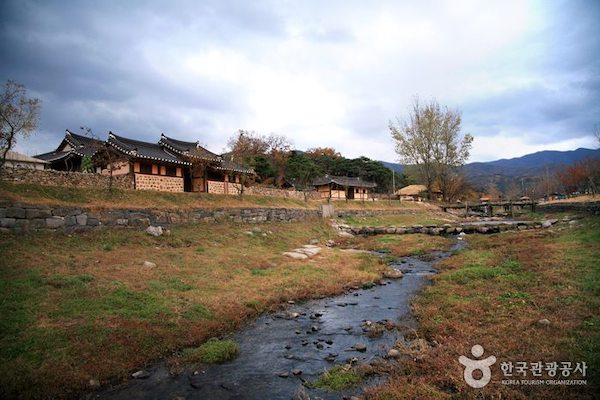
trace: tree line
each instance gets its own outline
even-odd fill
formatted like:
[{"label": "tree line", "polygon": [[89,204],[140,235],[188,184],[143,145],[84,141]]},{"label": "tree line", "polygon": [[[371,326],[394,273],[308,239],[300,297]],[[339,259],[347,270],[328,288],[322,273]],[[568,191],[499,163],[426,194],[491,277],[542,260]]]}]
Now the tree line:
[{"label": "tree line", "polygon": [[373,160],[366,157],[351,159],[345,157],[332,147],[318,147],[309,149],[305,151],[294,150],[291,140],[284,136],[274,134],[262,135],[253,131],[240,130],[228,140],[229,151],[224,156],[226,160],[235,161],[253,168],[256,174],[252,176],[244,176],[243,180],[282,188],[288,186],[293,186],[300,190],[306,190],[310,188],[313,181],[318,177],[326,175],[357,177],[377,184],[375,191],[379,193],[391,193],[395,181],[396,186],[407,184],[411,180],[407,175],[392,171],[379,161]]}]

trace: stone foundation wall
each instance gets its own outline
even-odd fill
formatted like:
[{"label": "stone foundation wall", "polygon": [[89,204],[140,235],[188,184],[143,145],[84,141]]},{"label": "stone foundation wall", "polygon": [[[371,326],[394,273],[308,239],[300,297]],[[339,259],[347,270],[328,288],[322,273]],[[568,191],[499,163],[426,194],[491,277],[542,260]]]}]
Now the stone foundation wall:
[{"label": "stone foundation wall", "polygon": [[321,218],[320,210],[276,208],[191,209],[187,210],[116,209],[100,211],[92,211],[88,209],[79,207],[62,207],[54,206],[5,203],[0,203],[0,232],[12,232],[16,233],[34,231],[81,231],[103,227],[144,227],[150,225],[170,226],[174,224],[197,223],[213,223],[223,221],[231,221],[239,223],[290,222]]},{"label": "stone foundation wall", "polygon": [[[37,170],[20,168],[14,169],[3,169],[1,172],[1,179],[9,182],[25,184],[37,184],[51,186],[75,187],[90,188],[108,188],[110,176],[93,173],[73,172],[49,170]],[[134,189],[133,178],[130,174],[113,176],[113,187],[123,189]]]},{"label": "stone foundation wall", "polygon": [[161,176],[135,173],[135,184],[137,190],[151,190],[167,192],[184,192],[184,185],[183,178],[181,177]]},{"label": "stone foundation wall", "polygon": [[209,179],[208,184],[208,193],[217,194],[225,194],[225,184],[224,182],[214,181],[210,181]]},{"label": "stone foundation wall", "polygon": [[[249,194],[253,195],[262,196],[278,197],[289,198],[304,200],[304,192],[301,191],[272,188],[257,186],[253,186],[245,189],[245,194]],[[308,192],[308,199],[320,199],[319,193],[315,191]]]}]

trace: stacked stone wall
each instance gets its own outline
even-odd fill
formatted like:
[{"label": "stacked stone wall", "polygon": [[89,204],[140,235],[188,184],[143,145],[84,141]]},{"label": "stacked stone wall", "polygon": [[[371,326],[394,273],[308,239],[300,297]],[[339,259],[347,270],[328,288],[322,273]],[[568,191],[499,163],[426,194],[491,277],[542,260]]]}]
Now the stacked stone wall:
[{"label": "stacked stone wall", "polygon": [[[37,184],[49,186],[75,187],[90,188],[108,188],[110,176],[93,173],[73,172],[49,170],[37,170],[22,168],[16,168],[12,169],[6,168],[1,171],[0,176],[2,180],[15,183],[24,184]],[[129,173],[125,175],[118,175],[113,176],[113,187],[123,189],[134,189],[133,178]]]},{"label": "stacked stone wall", "polygon": [[151,190],[167,192],[184,192],[184,182],[182,177],[163,176],[157,175],[141,174],[135,173],[135,186],[137,190]]}]

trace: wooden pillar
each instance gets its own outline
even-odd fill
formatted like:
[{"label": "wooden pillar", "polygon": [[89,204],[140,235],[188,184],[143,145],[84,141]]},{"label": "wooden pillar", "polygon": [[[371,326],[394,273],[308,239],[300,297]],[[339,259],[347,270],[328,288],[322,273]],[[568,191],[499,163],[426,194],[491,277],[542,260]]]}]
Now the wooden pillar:
[{"label": "wooden pillar", "polygon": [[225,173],[224,176],[224,192],[225,194],[229,194],[228,191],[228,177],[229,179],[228,173]]},{"label": "wooden pillar", "polygon": [[488,210],[488,216],[491,217],[493,216],[493,207],[490,203],[488,206],[489,207]]}]

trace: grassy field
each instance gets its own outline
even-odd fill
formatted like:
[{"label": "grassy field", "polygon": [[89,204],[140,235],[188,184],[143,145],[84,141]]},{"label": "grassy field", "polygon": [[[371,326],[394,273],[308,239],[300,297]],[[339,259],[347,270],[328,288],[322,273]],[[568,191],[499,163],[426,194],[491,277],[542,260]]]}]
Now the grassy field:
[{"label": "grassy field", "polygon": [[[478,398],[501,399],[593,399],[598,392],[600,360],[600,218],[587,216],[576,229],[554,232],[550,230],[490,235],[468,235],[469,248],[440,263],[441,272],[434,279],[434,284],[415,300],[413,307],[420,324],[418,335],[437,345],[429,348],[417,356],[408,359],[392,375],[389,383],[370,392],[368,398],[381,400],[413,398],[438,399],[465,399]],[[575,373],[571,379],[587,379],[587,386],[502,385],[503,376],[499,364],[506,361],[521,362],[574,362],[587,362],[587,377]],[[498,361],[492,369],[492,381],[482,390],[467,387],[462,376],[463,370],[458,361],[460,354],[471,357],[470,350],[477,343],[485,348],[484,356],[495,355]],[[544,378],[531,377],[531,372],[525,378],[515,373],[515,379],[550,379],[546,374]],[[549,323],[540,323],[545,318]]]},{"label": "grassy field", "polygon": [[[58,234],[3,235],[0,242],[2,258],[0,272],[0,398],[33,398],[60,397],[86,388],[91,378],[103,383],[123,378],[145,364],[183,348],[195,346],[216,335],[234,330],[250,317],[286,301],[338,293],[345,287],[378,278],[384,265],[377,257],[328,249],[310,260],[296,261],[280,256],[282,252],[306,243],[313,238],[327,240],[332,234],[329,227],[317,222],[287,224],[263,224],[252,236],[247,233],[253,226],[225,224],[182,226],[173,228],[171,235],[156,238],[139,231],[119,230],[92,232],[74,236]],[[142,267],[146,260],[157,264],[154,268]],[[198,360],[208,356],[200,349]]]},{"label": "grassy field", "polygon": [[[94,208],[199,208],[242,207],[305,208],[316,209],[327,201],[321,200],[309,200],[275,197],[245,195],[241,197],[236,195],[223,195],[199,193],[172,193],[152,191],[140,191],[115,189],[111,192],[105,189],[47,186],[35,184],[17,184],[0,181],[0,200],[33,204],[45,204],[73,206],[82,206]],[[336,209],[413,209],[421,210],[435,207],[422,203],[418,204],[406,202],[372,201],[332,201]]]},{"label": "grassy field", "polygon": [[347,216],[342,219],[344,223],[354,227],[369,226],[403,226],[420,225],[441,224],[453,222],[456,222],[458,219],[450,214],[439,212],[434,212],[430,208],[426,208],[419,210],[412,210],[408,213],[388,215],[368,216],[363,217],[355,216]]}]

